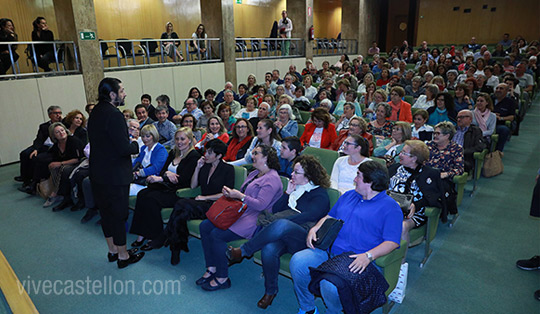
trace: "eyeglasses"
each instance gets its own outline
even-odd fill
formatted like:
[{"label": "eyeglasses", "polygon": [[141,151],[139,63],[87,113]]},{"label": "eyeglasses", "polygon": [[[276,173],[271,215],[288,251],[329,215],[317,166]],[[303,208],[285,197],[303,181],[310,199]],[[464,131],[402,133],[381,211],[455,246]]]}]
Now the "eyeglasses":
[{"label": "eyeglasses", "polygon": [[460,119],[469,118],[469,116],[457,116],[457,119]]},{"label": "eyeglasses", "polygon": [[413,157],[413,155],[402,150],[400,153],[401,154],[409,157]]},{"label": "eyeglasses", "polygon": [[294,170],[291,172],[297,175],[303,175],[306,173],[295,171],[297,170]]},{"label": "eyeglasses", "polygon": [[255,156],[263,153],[256,151],[252,151],[252,155]]},{"label": "eyeglasses", "polygon": [[440,135],[446,135],[446,134],[439,132],[433,132],[433,135],[439,136]]},{"label": "eyeglasses", "polygon": [[349,127],[360,127],[360,124],[357,124],[349,123]]},{"label": "eyeglasses", "polygon": [[354,145],[356,147],[359,145],[355,143],[351,143],[346,141],[345,141],[344,140],[343,145],[347,146]]},{"label": "eyeglasses", "polygon": [[60,115],[63,113],[60,111],[53,111],[55,112],[51,112],[51,114]]},{"label": "eyeglasses", "polygon": [[248,128],[248,127],[243,125],[239,125],[234,127],[237,129],[241,129]]}]

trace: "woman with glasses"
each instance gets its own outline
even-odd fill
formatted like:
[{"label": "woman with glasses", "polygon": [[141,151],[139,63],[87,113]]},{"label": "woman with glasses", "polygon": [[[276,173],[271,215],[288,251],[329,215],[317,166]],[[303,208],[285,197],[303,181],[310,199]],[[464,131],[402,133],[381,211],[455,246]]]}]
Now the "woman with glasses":
[{"label": "woman with glasses", "polygon": [[316,157],[305,155],[298,157],[295,161],[294,169],[286,191],[272,207],[271,213],[266,213],[263,217],[259,216],[258,224],[261,229],[249,241],[238,248],[229,247],[228,254],[231,263],[240,263],[245,257],[249,257],[261,249],[263,270],[265,282],[265,295],[258,301],[257,306],[264,309],[270,306],[278,291],[278,280],[280,265],[280,257],[286,253],[293,254],[306,248],[306,239],[308,230],[320,219],[328,213],[330,204],[326,190],[330,185],[328,175]]},{"label": "woman with glasses", "polygon": [[447,213],[453,214],[457,214],[456,193],[452,179],[454,176],[463,174],[464,170],[464,152],[461,146],[452,141],[452,139],[456,132],[455,126],[451,123],[447,121],[437,124],[435,127],[432,141],[426,142],[430,152],[430,157],[426,164],[431,167],[439,169],[441,172],[440,176],[443,181],[445,192],[448,192],[446,199],[446,207],[441,214],[442,221],[445,222],[447,218]]},{"label": "woman with glasses", "polygon": [[411,139],[411,128],[410,124],[406,122],[399,121],[395,123],[392,129],[392,134],[390,139],[383,140],[381,144],[377,146],[374,151],[373,156],[378,157],[384,157],[388,161],[393,160],[393,162],[399,162],[399,154],[403,147],[405,141]]},{"label": "woman with glasses", "polygon": [[402,232],[402,238],[409,243],[409,231],[414,228],[418,228],[426,223],[427,219],[425,215],[425,206],[432,206],[441,208],[444,204],[443,199],[443,189],[439,171],[423,164],[429,159],[429,150],[427,146],[424,142],[417,140],[407,140],[399,156],[399,164],[392,165],[389,169],[390,182],[389,186],[389,190],[400,193],[409,194],[413,194],[413,201],[410,206],[408,212],[404,212],[404,216]]},{"label": "woman with glasses", "polygon": [[238,160],[244,158],[247,151],[251,144],[254,135],[252,127],[248,120],[243,118],[239,118],[236,123],[232,132],[232,136],[228,143],[227,151],[223,159],[225,161],[233,161]]},{"label": "woman with glasses", "polygon": [[241,166],[253,162],[252,153],[257,146],[262,144],[273,147],[277,152],[278,156],[280,156],[281,148],[281,137],[277,133],[276,128],[271,119],[264,119],[258,122],[256,131],[257,137],[252,141],[243,158],[237,160],[229,163],[234,165]]},{"label": "woman with glasses", "polygon": [[343,141],[342,148],[343,152],[346,156],[339,157],[334,164],[330,180],[331,180],[331,187],[340,191],[342,194],[350,190],[354,190],[354,180],[358,166],[362,163],[371,159],[367,157],[369,150],[369,145],[366,139],[357,134],[351,134]]},{"label": "woman with glasses", "polygon": [[353,134],[360,135],[368,141],[369,145],[369,156],[373,151],[373,135],[367,132],[367,125],[366,121],[362,118],[358,117],[352,117],[349,123],[349,129],[340,130],[338,137],[331,145],[330,149],[342,153],[343,149],[342,145],[346,138]]}]

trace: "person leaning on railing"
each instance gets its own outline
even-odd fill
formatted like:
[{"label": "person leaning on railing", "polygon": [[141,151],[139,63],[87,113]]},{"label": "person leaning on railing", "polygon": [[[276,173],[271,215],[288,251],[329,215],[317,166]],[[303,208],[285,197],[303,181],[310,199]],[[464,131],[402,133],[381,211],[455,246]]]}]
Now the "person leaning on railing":
[{"label": "person leaning on railing", "polygon": [[[55,56],[54,45],[50,44],[34,44],[34,50],[36,54],[36,58],[38,66],[46,72],[52,71],[48,64],[55,62]],[[49,30],[47,23],[44,17],[39,16],[32,22],[33,30],[31,36],[33,41],[47,41],[54,42],[54,36],[53,32]],[[33,49],[30,46],[29,49]],[[33,51],[30,52],[32,55]]]},{"label": "person leaning on railing", "polygon": [[[18,61],[19,55],[14,51],[18,48],[15,44],[10,47],[8,47],[9,45],[5,44],[0,46],[0,75],[5,75],[7,71],[12,65],[12,57],[14,62]],[[15,31],[14,25],[12,20],[7,18],[2,18],[0,21],[0,42],[13,42],[18,40],[18,37]],[[11,51],[11,57],[10,54],[10,49]],[[12,70],[15,71],[15,69]]]}]

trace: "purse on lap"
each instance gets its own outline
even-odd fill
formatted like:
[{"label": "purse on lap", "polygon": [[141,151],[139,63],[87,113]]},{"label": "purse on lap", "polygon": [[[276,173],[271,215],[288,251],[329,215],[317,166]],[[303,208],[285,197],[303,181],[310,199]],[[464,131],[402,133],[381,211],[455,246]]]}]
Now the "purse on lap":
[{"label": "purse on lap", "polygon": [[314,247],[318,248],[322,250],[327,250],[331,247],[335,240],[344,223],[342,220],[330,217],[325,220],[323,224],[316,233],[317,239],[314,243]]},{"label": "purse on lap", "polygon": [[217,227],[223,230],[227,229],[235,223],[242,215],[246,210],[248,206],[241,201],[222,196],[209,208],[206,214],[207,218]]}]

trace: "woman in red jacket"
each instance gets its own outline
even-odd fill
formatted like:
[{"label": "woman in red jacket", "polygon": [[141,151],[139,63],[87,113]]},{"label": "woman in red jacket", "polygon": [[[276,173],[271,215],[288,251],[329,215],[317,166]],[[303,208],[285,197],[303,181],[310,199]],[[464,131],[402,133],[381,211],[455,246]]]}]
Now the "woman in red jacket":
[{"label": "woman in red jacket", "polygon": [[412,123],[412,119],[411,104],[410,104],[402,99],[405,95],[405,91],[401,86],[396,86],[391,89],[390,96],[391,101],[387,103],[391,106],[392,110],[391,116],[386,119],[393,121],[403,121],[407,122]]},{"label": "woman in red jacket", "polygon": [[313,122],[305,124],[305,129],[300,139],[301,143],[306,146],[329,149],[331,145],[337,137],[336,129],[334,124],[330,123],[331,118],[329,113],[322,108],[316,108],[311,115],[311,121]]}]

